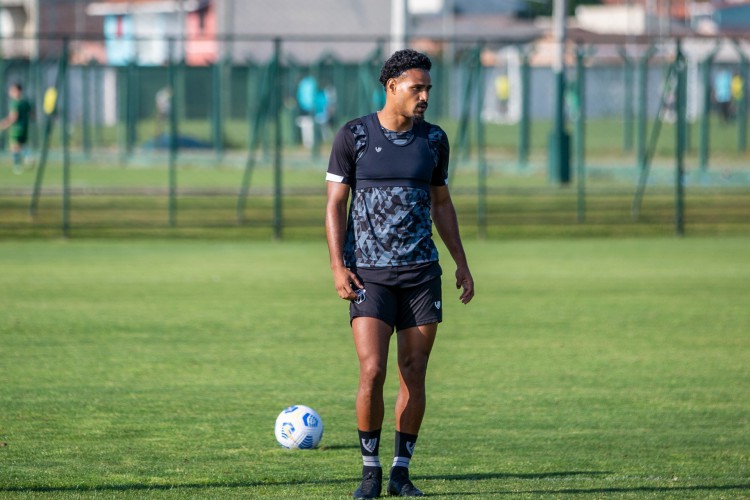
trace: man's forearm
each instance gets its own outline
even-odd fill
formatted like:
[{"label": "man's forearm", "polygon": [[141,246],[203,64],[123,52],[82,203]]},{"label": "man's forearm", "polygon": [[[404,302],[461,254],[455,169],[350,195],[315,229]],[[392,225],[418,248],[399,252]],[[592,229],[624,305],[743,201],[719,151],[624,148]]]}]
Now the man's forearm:
[{"label": "man's forearm", "polygon": [[448,202],[433,206],[433,221],[442,240],[454,261],[458,267],[468,267],[466,256],[462,245],[456,213],[452,203]]},{"label": "man's forearm", "polygon": [[328,204],[326,212],[326,233],[329,251],[331,268],[344,265],[343,258],[343,245],[345,236],[346,204],[332,202]]}]

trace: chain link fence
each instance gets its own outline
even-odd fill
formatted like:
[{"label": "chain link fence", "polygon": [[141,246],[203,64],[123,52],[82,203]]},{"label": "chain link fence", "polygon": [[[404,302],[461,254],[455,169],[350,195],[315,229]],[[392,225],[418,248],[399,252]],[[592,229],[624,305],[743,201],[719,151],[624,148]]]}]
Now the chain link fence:
[{"label": "chain link fence", "polygon": [[[387,54],[385,40],[370,38],[235,38],[223,39],[224,53],[217,62],[188,65],[181,54],[186,42],[175,39],[135,39],[129,56],[115,65],[85,57],[97,43],[106,47],[108,40],[45,39],[40,57],[0,57],[0,85],[21,84],[34,109],[23,171],[12,173],[9,137],[0,137],[0,238],[45,235],[222,234],[226,236],[267,235],[275,238],[322,234],[324,175],[331,138],[347,120],[378,110],[385,100],[377,75]],[[675,57],[675,40],[641,41],[637,44],[570,44],[567,74],[566,109],[569,129],[575,140],[570,158],[577,166],[570,187],[549,182],[546,170],[554,91],[551,69],[540,63],[543,47],[454,39],[450,58],[433,49],[433,88],[428,119],[445,127],[452,144],[451,184],[463,224],[479,236],[566,234],[669,234],[673,216],[674,167],[678,132],[686,134],[688,227],[702,233],[747,233],[750,208],[745,200],[750,188],[747,151],[747,60],[742,42],[713,41],[686,47],[685,130],[676,131],[677,102],[667,76]],[[640,221],[635,224],[630,205],[648,153],[654,158]],[[732,98],[728,110],[716,100],[718,76],[729,72]],[[717,57],[720,42],[734,52],[730,60]],[[438,47],[447,40],[421,41],[416,47]],[[0,109],[6,115],[12,105],[3,92]],[[4,49],[25,40],[2,39]],[[54,109],[48,109],[52,93],[57,95]]]}]

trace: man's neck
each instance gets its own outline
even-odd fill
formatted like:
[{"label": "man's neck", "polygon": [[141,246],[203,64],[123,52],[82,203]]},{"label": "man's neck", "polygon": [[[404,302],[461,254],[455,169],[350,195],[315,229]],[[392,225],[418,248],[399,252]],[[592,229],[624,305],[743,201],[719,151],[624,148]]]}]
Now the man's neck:
[{"label": "man's neck", "polygon": [[390,112],[387,108],[385,108],[377,112],[378,119],[381,125],[387,129],[396,132],[405,132],[411,130],[413,126],[413,119],[405,117],[402,115]]}]

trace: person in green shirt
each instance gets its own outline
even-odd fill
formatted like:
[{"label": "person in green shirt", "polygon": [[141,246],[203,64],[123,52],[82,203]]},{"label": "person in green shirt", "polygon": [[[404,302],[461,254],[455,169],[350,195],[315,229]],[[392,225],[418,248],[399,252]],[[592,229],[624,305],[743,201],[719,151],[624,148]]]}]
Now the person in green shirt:
[{"label": "person in green shirt", "polygon": [[11,150],[13,154],[14,164],[14,172],[19,173],[23,170],[22,154],[28,139],[29,125],[31,119],[32,107],[30,103],[23,95],[23,90],[22,85],[18,83],[14,83],[9,87],[10,109],[8,116],[0,123],[0,129],[4,131],[9,130],[9,135],[11,142]]}]

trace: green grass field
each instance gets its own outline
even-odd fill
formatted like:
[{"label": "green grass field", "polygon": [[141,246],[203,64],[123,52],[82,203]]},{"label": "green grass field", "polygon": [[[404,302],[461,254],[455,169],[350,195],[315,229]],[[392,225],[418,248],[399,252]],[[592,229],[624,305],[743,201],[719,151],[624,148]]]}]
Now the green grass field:
[{"label": "green grass field", "polygon": [[[319,238],[304,242],[132,240],[0,241],[0,498],[347,498],[357,485],[360,465],[353,409],[358,371],[344,304],[333,292],[324,241]],[[750,238],[629,238],[466,242],[477,285],[477,298],[463,307],[450,285],[445,287],[445,314],[430,366],[428,411],[411,468],[415,482],[431,496],[449,498],[750,498],[750,270]],[[291,403],[309,404],[320,412],[326,427],[321,449],[297,453],[279,448],[272,434],[275,415]],[[397,380],[391,363],[386,404],[393,405]],[[381,448],[383,462],[390,462],[391,438]],[[386,437],[393,427],[393,415],[386,413]],[[444,260],[448,285],[453,266]]]}]

